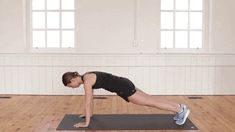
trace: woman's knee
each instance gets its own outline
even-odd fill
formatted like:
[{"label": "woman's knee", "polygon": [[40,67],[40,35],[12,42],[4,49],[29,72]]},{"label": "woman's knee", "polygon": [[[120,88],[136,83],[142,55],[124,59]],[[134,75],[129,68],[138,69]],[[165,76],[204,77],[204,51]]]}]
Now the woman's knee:
[{"label": "woman's knee", "polygon": [[150,95],[147,94],[141,91],[137,90],[136,93],[128,98],[130,102],[134,103],[135,104],[148,106],[152,106],[152,103]]}]

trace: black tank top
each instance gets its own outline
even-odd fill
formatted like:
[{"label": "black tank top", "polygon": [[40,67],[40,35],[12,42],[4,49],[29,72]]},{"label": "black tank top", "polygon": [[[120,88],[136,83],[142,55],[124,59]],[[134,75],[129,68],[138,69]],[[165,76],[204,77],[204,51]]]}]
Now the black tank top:
[{"label": "black tank top", "polygon": [[102,72],[96,71],[92,71],[94,72],[88,72],[83,75],[83,76],[88,73],[92,73],[96,74],[96,81],[94,85],[93,84],[92,89],[96,89],[103,88],[106,90],[110,91],[111,92],[117,92],[119,87],[125,87],[128,83],[128,88],[129,86],[134,87],[134,85],[130,80],[126,78],[113,75],[109,73]]}]

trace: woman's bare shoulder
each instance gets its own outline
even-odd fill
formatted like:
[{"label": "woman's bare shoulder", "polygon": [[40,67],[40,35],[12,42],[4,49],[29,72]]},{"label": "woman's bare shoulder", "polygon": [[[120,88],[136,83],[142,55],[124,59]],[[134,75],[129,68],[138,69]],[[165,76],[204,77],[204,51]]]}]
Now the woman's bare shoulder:
[{"label": "woman's bare shoulder", "polygon": [[93,85],[94,83],[95,85],[96,79],[96,74],[92,73],[87,73],[83,75],[83,77],[84,83],[88,83]]}]

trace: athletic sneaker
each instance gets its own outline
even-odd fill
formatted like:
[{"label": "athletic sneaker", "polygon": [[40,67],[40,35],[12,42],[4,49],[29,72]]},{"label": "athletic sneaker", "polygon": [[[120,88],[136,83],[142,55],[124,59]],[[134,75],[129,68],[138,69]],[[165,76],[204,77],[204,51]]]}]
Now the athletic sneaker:
[{"label": "athletic sneaker", "polygon": [[181,112],[176,114],[173,119],[174,119],[176,124],[179,125],[183,125],[185,122],[190,112],[190,111],[187,107],[186,105],[182,104],[180,104]]},{"label": "athletic sneaker", "polygon": [[179,104],[179,106],[181,111],[175,114],[175,117],[174,115],[173,120],[177,121],[178,120],[180,119],[180,114],[183,110],[182,111],[183,104]]}]

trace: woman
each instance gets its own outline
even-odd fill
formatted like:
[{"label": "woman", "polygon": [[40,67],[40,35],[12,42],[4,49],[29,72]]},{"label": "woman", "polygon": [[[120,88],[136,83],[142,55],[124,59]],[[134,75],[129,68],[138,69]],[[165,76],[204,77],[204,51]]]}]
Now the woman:
[{"label": "woman", "polygon": [[141,105],[153,107],[160,109],[174,112],[176,114],[173,119],[174,119],[176,124],[179,125],[183,125],[185,122],[190,112],[186,105],[182,104],[178,104],[164,99],[160,99],[159,97],[149,95],[138,89],[135,86],[129,79],[123,77],[119,77],[108,73],[96,71],[92,71],[94,72],[88,72],[83,75],[78,74],[78,72],[68,72],[64,73],[62,77],[62,81],[65,86],[73,88],[77,88],[82,84],[84,85],[85,95],[85,107],[84,114],[80,116],[86,117],[85,118],[85,122],[75,124],[74,126],[77,127],[86,127],[89,125],[90,121],[90,117],[92,116],[93,104],[93,89],[103,88],[104,89],[111,92],[115,92],[115,93],[126,101],[129,102],[139,105]]}]

